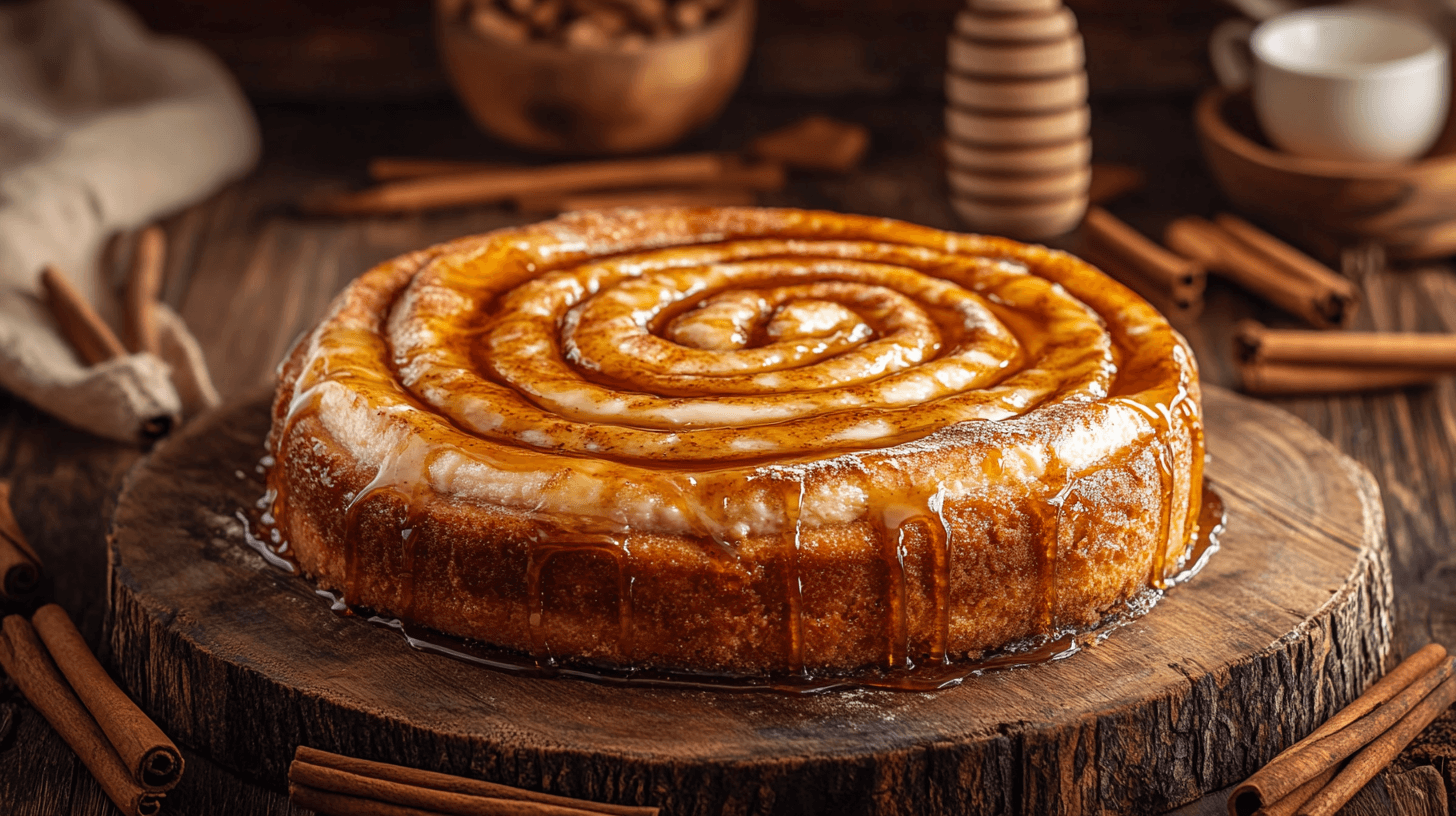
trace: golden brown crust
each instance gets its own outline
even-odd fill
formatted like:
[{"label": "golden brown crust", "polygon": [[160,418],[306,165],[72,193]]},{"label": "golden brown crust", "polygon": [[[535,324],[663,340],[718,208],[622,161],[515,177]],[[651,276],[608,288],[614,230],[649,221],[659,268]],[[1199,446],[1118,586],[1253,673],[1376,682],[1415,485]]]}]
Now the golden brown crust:
[{"label": "golden brown crust", "polygon": [[1091,624],[1170,572],[1184,555],[1197,511],[1203,454],[1196,373],[1189,350],[1151,306],[1073,257],[1000,239],[944,233],[888,220],[787,210],[709,209],[588,214],[457,241],[384,264],[357,280],[284,364],[271,439],[276,520],[304,570],[354,603],[392,612],[450,633],[536,654],[690,670],[753,672],[862,666],[975,655],[1020,639]]}]

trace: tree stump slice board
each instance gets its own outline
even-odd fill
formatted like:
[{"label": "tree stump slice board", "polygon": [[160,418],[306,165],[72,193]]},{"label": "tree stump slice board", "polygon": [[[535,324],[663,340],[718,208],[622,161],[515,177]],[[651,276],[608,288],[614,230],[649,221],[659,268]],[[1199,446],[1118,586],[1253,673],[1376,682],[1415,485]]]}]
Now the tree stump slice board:
[{"label": "tree stump slice board", "polygon": [[856,689],[813,695],[612,686],[583,680],[512,675],[411,649],[396,631],[333,613],[306,581],[268,565],[246,542],[240,513],[263,494],[259,464],[269,420],[267,397],[260,395],[197,420],[132,471],[118,500],[111,533],[112,655],[120,680],[173,737],[247,776],[281,787],[297,744],[597,801],[661,806],[665,816],[736,814],[908,814],[1157,812],[1241,780],[1352,699],[1383,671],[1391,643],[1392,589],[1378,491],[1370,475],[1291,415],[1213,387],[1204,392],[1211,479],[1229,511],[1221,548],[1199,575],[1168,593],[1152,612],[1069,659],[973,677],[958,687],[933,693]]}]

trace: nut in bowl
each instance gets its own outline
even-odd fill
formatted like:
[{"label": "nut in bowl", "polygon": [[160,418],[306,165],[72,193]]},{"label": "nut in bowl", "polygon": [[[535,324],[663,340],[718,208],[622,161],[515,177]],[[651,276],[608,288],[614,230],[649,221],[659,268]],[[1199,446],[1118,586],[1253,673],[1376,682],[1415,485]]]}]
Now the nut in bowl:
[{"label": "nut in bowl", "polygon": [[456,92],[476,123],[502,140],[530,149],[559,154],[620,154],[664,148],[718,115],[739,82],[751,48],[755,0],[437,0],[436,27],[441,56]]}]

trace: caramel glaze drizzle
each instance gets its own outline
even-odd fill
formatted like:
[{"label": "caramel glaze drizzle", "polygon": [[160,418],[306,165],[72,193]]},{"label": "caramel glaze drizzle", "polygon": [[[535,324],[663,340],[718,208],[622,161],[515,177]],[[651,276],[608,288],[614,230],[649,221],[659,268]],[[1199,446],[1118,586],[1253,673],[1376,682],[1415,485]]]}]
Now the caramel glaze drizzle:
[{"label": "caramel glaze drizzle", "polygon": [[540,534],[529,551],[527,571],[527,587],[530,635],[532,656],[538,666],[552,666],[557,663],[547,641],[546,612],[541,584],[542,572],[552,557],[562,553],[585,552],[603,552],[612,557],[618,568],[618,652],[626,657],[629,664],[634,662],[633,637],[633,604],[632,593],[635,579],[630,570],[631,557],[627,536],[579,534],[564,530],[554,530],[550,534]]},{"label": "caramel glaze drizzle", "polygon": [[[1196,554],[1201,513],[1215,505],[1200,502],[1202,427],[1186,347],[1179,340],[1170,345],[1178,367],[1173,398],[1164,400],[1148,381],[1168,373],[1168,364],[1141,359],[1143,382],[1118,382],[1106,396],[1110,401],[1135,408],[1152,425],[1162,498],[1161,518],[1146,584],[1156,591],[1166,589]],[[872,488],[865,493],[872,497],[864,519],[877,534],[884,577],[887,630],[882,671],[897,673],[914,669],[917,650],[911,640],[907,540],[920,537],[928,542],[931,639],[924,652],[929,666],[949,664],[953,541],[944,514],[947,495],[943,484],[930,489],[905,487],[889,494]],[[430,471],[442,452],[431,443],[458,430],[444,426],[446,430],[406,434],[382,458],[373,478],[349,500],[344,512],[342,589],[345,599],[357,599],[361,567],[358,549],[366,506],[376,506],[376,499],[391,497],[401,502],[399,594],[393,610],[407,617],[414,611],[415,564],[423,542],[425,511],[434,495]],[[390,371],[373,379],[354,364],[386,348],[380,331],[390,305],[377,297],[364,318],[348,319],[349,301],[339,307],[334,335],[359,348],[343,354],[317,353],[324,329],[307,341],[316,346],[292,357],[304,360],[301,368],[285,369],[282,393],[293,397],[280,402],[270,449],[281,453],[286,445],[301,443],[294,435],[299,421],[318,414],[325,386],[359,387],[362,393],[386,395],[397,404],[427,411],[432,397],[418,397]],[[562,553],[588,551],[608,554],[617,564],[619,653],[634,663],[633,564],[628,528],[595,518],[572,530],[547,515],[530,545],[525,577],[531,654],[537,667],[555,667],[548,636],[548,618],[541,577],[554,557]],[[804,481],[783,480],[780,489],[784,519],[782,565],[785,663],[790,677],[807,678],[802,557]],[[1043,632],[1058,631],[1058,574],[1063,507],[1078,489],[1075,476],[1062,472],[1047,474],[1047,484],[1060,484],[1060,490],[1034,512],[1040,546],[1036,553],[1041,600],[1038,625]],[[719,514],[684,491],[675,498],[700,540],[711,540],[710,558],[734,558],[736,553]],[[1029,319],[988,294],[990,311],[1021,340],[1035,333]],[[392,299],[430,257],[421,253],[377,274],[401,280],[400,285],[379,287]],[[284,525],[289,514],[289,497],[280,463],[269,475],[273,517]],[[532,452],[504,453],[493,442],[485,459],[503,470],[536,468]],[[970,330],[953,326],[945,306],[929,309],[956,355],[972,354],[959,340]],[[1044,351],[1014,352],[1017,364],[1033,364],[1039,359],[1077,359],[1065,344],[1047,342]],[[702,250],[706,258],[739,261],[746,274],[768,275],[732,250]],[[905,228],[909,246],[936,247],[945,234]],[[1188,430],[1192,461],[1179,468],[1175,426]],[[871,276],[886,264],[844,262],[845,275]],[[654,328],[685,313],[686,306],[676,305],[651,320]],[[1190,496],[1187,517],[1173,519],[1173,500],[1180,495]],[[820,286],[815,291],[839,291],[818,272],[804,286]],[[1125,327],[1107,326],[1115,344],[1126,343]],[[896,249],[882,260],[894,260],[928,250]],[[1095,378],[1080,381],[1076,387],[1094,395],[1100,387]],[[858,244],[834,245],[834,252],[867,252]],[[610,468],[616,460],[605,453],[595,457],[601,467]],[[1211,545],[1212,528],[1205,520],[1202,547]],[[594,467],[587,458],[570,465],[584,472]],[[1056,278],[1048,298],[1065,296]],[[612,378],[596,374],[591,381],[610,387]],[[1179,485],[1180,472],[1190,473],[1189,484]],[[739,455],[733,465],[752,464]]]},{"label": "caramel glaze drizzle", "polygon": [[[945,635],[933,649],[931,662],[904,670],[882,670],[845,676],[810,674],[800,665],[781,675],[756,676],[683,672],[590,666],[542,658],[549,651],[543,641],[526,660],[509,651],[439,633],[398,618],[369,617],[370,622],[401,631],[411,647],[509,673],[544,677],[563,676],[615,685],[725,691],[770,691],[797,695],[860,687],[919,692],[946,689],[988,672],[1019,668],[1066,658],[1146,613],[1161,591],[1149,589],[1150,595],[1130,602],[1127,608],[1080,632],[1068,632],[1045,641],[1017,645],[972,661],[952,662],[944,657]],[[1191,579],[1206,564],[1208,556],[1217,550],[1226,519],[1221,497],[1205,485],[1190,546],[1187,569],[1167,578],[1168,586]],[[552,554],[576,549],[616,551],[616,542],[597,540],[560,548],[546,547]],[[337,614],[353,616],[358,613],[329,592],[318,593],[331,600],[331,609]],[[280,551],[272,551],[281,568],[293,573],[291,557]],[[269,536],[246,533],[254,546],[268,547]],[[936,595],[937,611],[943,616],[949,611],[944,594]],[[239,512],[246,520],[257,521],[250,513]],[[937,562],[937,576],[942,573],[943,560]],[[544,567],[544,558],[534,563]]]},{"label": "caramel glaze drizzle", "polygon": [[784,580],[786,615],[786,660],[789,676],[805,676],[804,627],[802,575],[800,565],[800,555],[802,543],[802,526],[801,511],[805,487],[801,481],[797,486],[791,483],[783,490],[784,510],[789,529],[783,535],[785,542],[785,561]]}]

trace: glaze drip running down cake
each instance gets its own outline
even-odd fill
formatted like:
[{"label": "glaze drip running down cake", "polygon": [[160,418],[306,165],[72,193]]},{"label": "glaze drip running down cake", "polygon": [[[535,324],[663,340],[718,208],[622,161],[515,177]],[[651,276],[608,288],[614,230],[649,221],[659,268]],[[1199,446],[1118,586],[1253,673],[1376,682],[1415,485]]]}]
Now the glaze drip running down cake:
[{"label": "glaze drip running down cake", "polygon": [[757,675],[854,672],[960,661],[1097,624],[1183,569],[1199,515],[1204,457],[1197,368],[1186,344],[1155,309],[1075,256],[999,238],[949,233],[885,219],[785,209],[704,209],[591,212],[457,240],[381,264],[352,283],[283,363],[270,436],[272,518],[304,573],[354,604],[549,662]]}]

